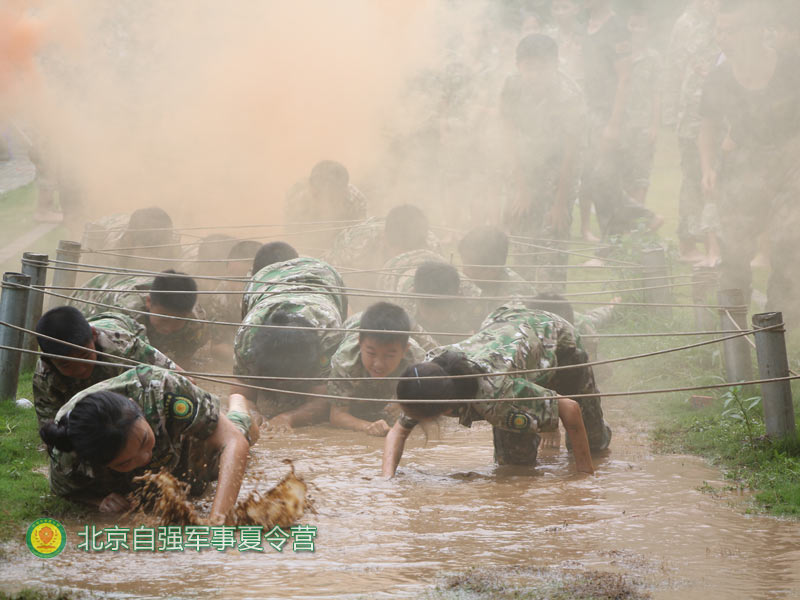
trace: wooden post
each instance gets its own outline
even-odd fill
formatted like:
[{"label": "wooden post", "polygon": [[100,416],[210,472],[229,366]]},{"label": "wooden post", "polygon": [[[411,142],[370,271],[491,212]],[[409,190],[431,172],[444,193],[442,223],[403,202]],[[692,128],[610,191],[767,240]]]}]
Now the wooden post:
[{"label": "wooden post", "polygon": [[[22,259],[22,273],[29,276],[31,280],[31,286],[45,286],[46,282],[48,255],[26,252]],[[33,330],[41,317],[43,308],[43,292],[30,290],[27,307],[25,323],[25,329]],[[21,370],[25,371],[33,369],[37,359],[36,355],[24,353],[21,358]],[[34,335],[24,334],[24,348],[31,350],[37,350],[37,343]]]},{"label": "wooden post", "polygon": [[[69,265],[62,265],[57,262],[53,265],[53,270],[52,287],[75,287],[77,278],[76,271],[62,269],[59,267],[74,268]],[[56,261],[61,261],[77,263],[80,262],[80,255],[81,245],[73,241],[60,240],[58,246],[56,257]],[[65,304],[65,300],[55,296],[48,296],[46,304],[48,310],[56,306]],[[67,290],[53,290],[57,293],[67,295],[71,295]]]},{"label": "wooden post", "polygon": [[[30,277],[21,273],[7,272],[3,276],[0,298],[0,321],[19,327],[24,327],[28,300],[28,288],[18,286],[30,286]],[[16,350],[0,348],[0,402],[15,399],[18,383],[21,352]],[[0,324],[0,345],[9,348],[22,348],[23,335],[22,331]]]},{"label": "wooden post", "polygon": [[[782,312],[770,312],[753,315],[752,320],[754,329],[775,327],[754,333],[760,380],[786,377],[790,375],[785,341]],[[790,380],[761,384],[763,408],[767,435],[777,437],[795,437],[796,429]]]},{"label": "wooden post", "polygon": [[[752,361],[750,347],[745,337],[741,336],[723,342],[723,349],[726,379],[728,383],[751,380],[753,376]],[[735,289],[719,290],[718,295],[719,304],[726,308],[720,309],[720,321],[722,330],[748,329],[747,310],[741,290]]]},{"label": "wooden post", "polygon": [[[645,277],[649,278],[642,287],[648,287],[667,286],[670,284],[669,271],[664,248],[660,246],[652,248],[645,249],[642,254],[642,259],[643,265],[647,267],[644,271]],[[673,302],[671,290],[669,287],[661,287],[660,289],[644,290],[644,301],[647,303],[662,304],[669,304]],[[665,318],[669,318],[673,310],[669,307],[655,307],[655,312]],[[664,278],[652,279],[656,277],[662,277]]]}]

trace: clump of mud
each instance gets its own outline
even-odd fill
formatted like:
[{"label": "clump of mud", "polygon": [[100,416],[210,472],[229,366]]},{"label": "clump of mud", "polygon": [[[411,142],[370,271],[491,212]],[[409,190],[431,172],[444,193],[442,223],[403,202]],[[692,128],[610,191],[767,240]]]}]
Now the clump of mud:
[{"label": "clump of mud", "polygon": [[[132,481],[140,485],[131,497],[131,509],[126,515],[155,522],[160,525],[204,525],[208,522],[197,510],[189,498],[189,485],[180,481],[163,468],[159,473],[149,472],[137,477]],[[294,467],[290,462],[291,470],[277,485],[265,494],[255,491],[238,501],[227,517],[226,525],[261,525],[268,529],[277,525],[283,528],[288,528],[302,517],[306,510],[313,510],[306,483],[295,474]]]},{"label": "clump of mud", "polygon": [[140,485],[132,494],[130,515],[145,515],[153,519],[160,525],[188,525],[203,524],[203,519],[188,499],[190,486],[186,483],[180,481],[163,468],[158,473],[148,472],[133,479],[134,484]]},{"label": "clump of mud", "polygon": [[425,597],[439,600],[454,599],[475,599],[485,598],[495,600],[644,600],[651,598],[650,593],[643,589],[642,581],[624,574],[581,569],[577,571],[554,568],[490,568],[484,567],[471,569],[448,577]]}]

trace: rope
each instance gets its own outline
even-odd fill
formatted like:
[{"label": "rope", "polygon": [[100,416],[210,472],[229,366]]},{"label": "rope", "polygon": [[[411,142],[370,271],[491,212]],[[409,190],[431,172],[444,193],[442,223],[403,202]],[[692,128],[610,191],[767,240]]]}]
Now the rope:
[{"label": "rope", "polygon": [[[47,262],[23,260],[24,263],[42,266],[47,266],[51,263],[67,265],[74,265],[86,267],[95,267],[96,270],[67,268],[50,266],[52,270],[69,271],[74,271],[78,273],[91,273],[111,275],[115,274],[124,275],[163,275],[164,271],[150,271],[146,269],[134,269],[126,267],[115,267],[108,265],[96,265],[85,263],[54,259]],[[653,277],[634,277],[623,279],[590,279],[559,281],[535,280],[525,282],[532,284],[591,284],[628,283],[640,281],[646,281],[670,279],[685,279],[692,275],[660,275]],[[407,269],[407,267],[399,267],[388,269],[351,269],[347,267],[333,267],[337,270],[346,273],[381,273],[388,274]],[[251,278],[227,277],[215,275],[190,275],[195,279],[208,279],[222,281],[249,281]],[[515,283],[506,279],[469,279],[474,283]],[[488,265],[491,268],[505,268],[505,265]],[[487,265],[466,265],[475,267]]]},{"label": "rope", "polygon": [[[568,297],[613,294],[689,286],[694,285],[690,282],[675,284],[623,289],[616,289],[568,293],[562,295]],[[367,288],[357,288],[346,286],[334,289],[342,291],[335,292],[350,296],[362,295],[380,297],[407,297],[403,293]],[[37,289],[45,289],[65,291],[110,291],[122,293],[149,294],[151,290],[145,290],[133,288],[98,288],[59,286],[33,286]],[[266,293],[264,291],[210,290],[196,290],[196,294],[243,295],[254,295]],[[527,301],[535,301],[539,297],[514,295],[503,297],[507,300],[517,299]],[[474,297],[454,296],[453,298],[467,298],[477,300],[496,300],[502,297],[495,297],[480,296]],[[429,298],[442,298],[442,296],[409,292],[409,296]],[[159,293],[173,294],[185,294],[186,290],[160,290]],[[306,283],[301,285],[309,287],[322,288],[328,287],[321,284]],[[297,285],[296,283],[286,282],[274,282],[269,285]]]},{"label": "rope", "polygon": [[[769,327],[735,334],[725,337],[668,349],[628,356],[587,362],[578,364],[499,372],[478,373],[458,375],[431,376],[427,379],[470,379],[474,378],[525,375],[536,373],[555,372],[578,368],[589,367],[628,361],[682,351],[717,343],[743,336],[750,335],[757,331],[776,329],[784,324],[779,324]],[[208,373],[183,371],[186,375],[195,376],[208,376],[220,378],[235,379],[281,381],[315,381],[319,382],[336,381],[373,381],[372,377],[291,377],[247,375]],[[19,331],[37,336],[40,336],[34,331],[2,321],[0,325],[6,326]],[[87,349],[82,346],[47,336],[42,336],[68,346],[83,350]],[[384,381],[400,381],[408,378],[400,376],[389,376],[380,378]],[[75,360],[81,360],[57,355],[58,359]],[[103,353],[99,353],[116,359],[120,357]]]},{"label": "rope", "polygon": [[90,231],[90,233],[108,231],[130,231],[135,232],[168,231],[192,231],[205,230],[228,229],[267,228],[306,226],[329,225],[361,223],[366,222],[360,219],[358,220],[309,221],[311,222],[278,224],[254,225],[236,225],[228,226],[224,225],[210,226],[201,226],[178,228],[150,228],[130,229],[124,226],[111,227]]},{"label": "rope", "polygon": [[[354,292],[335,291],[339,289],[343,290],[347,288],[328,288],[319,284],[310,284],[305,283],[301,286],[313,288],[317,285],[322,289],[312,291],[321,295],[346,295],[356,297],[374,297],[439,300],[450,300],[474,302],[490,301],[503,303],[515,301],[539,301],[536,296],[504,296],[476,297],[390,292]],[[731,307],[716,305],[631,302],[595,301],[548,300],[549,303],[557,304],[633,306],[652,307],[697,308],[710,308],[723,309]],[[14,284],[20,287],[24,287],[69,300],[86,303],[119,310],[121,307],[55,293],[41,287],[33,287]],[[119,291],[112,288],[77,288],[86,291],[96,290],[100,292]],[[298,284],[287,282],[271,282],[271,285],[282,285],[289,286]],[[164,318],[194,320],[189,318],[164,315],[158,315]],[[272,292],[262,291],[258,293],[273,295],[281,292]],[[199,320],[203,322],[215,322]]]},{"label": "rope", "polygon": [[[714,384],[650,390],[638,390],[634,391],[576,394],[568,395],[570,399],[601,397],[619,397],[660,394],[725,388],[795,380],[800,379],[798,375],[784,377],[752,380],[739,382]],[[324,399],[354,401],[378,402],[387,403],[389,399],[383,399],[360,397],[348,397],[326,394],[319,394],[311,392],[302,392],[257,386],[238,382],[234,384],[220,380],[211,375],[199,374],[163,369],[179,375],[195,377],[199,379],[233,386],[291,395],[307,396]],[[481,398],[456,399],[440,400],[436,403],[458,404],[484,402],[513,402],[562,398],[567,396],[551,395],[549,396],[514,397],[493,398],[489,399]],[[0,349],[63,359],[64,357],[32,350],[0,345]],[[71,361],[84,363],[126,367],[131,365],[114,364],[88,359],[69,358]],[[429,400],[422,400],[404,399],[402,403],[429,403]]]}]

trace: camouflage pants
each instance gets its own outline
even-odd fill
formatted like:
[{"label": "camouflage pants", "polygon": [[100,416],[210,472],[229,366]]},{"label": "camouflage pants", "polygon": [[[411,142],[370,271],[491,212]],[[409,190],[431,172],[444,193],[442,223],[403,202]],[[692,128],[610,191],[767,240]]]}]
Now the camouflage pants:
[{"label": "camouflage pants", "polygon": [[512,465],[535,466],[540,438],[537,433],[522,433],[504,430],[493,427],[494,453],[495,462],[499,465]]},{"label": "camouflage pants", "polygon": [[769,236],[770,256],[770,273],[767,286],[768,309],[782,311],[792,319],[800,317],[797,301],[800,294],[800,275],[796,268],[800,255],[800,217],[797,210],[797,204],[800,197],[800,170],[790,162],[795,155],[784,148],[779,151],[749,151],[737,150],[727,153],[718,179],[720,188],[719,211],[721,232],[720,241],[722,256],[720,283],[722,289],[742,289],[746,302],[750,298],[752,282],[750,262],[758,251],[759,237],[766,232]]},{"label": "camouflage pants", "polygon": [[[546,386],[567,398],[573,395],[591,394],[593,395],[574,399],[580,406],[582,415],[588,438],[590,448],[593,452],[607,449],[610,443],[612,435],[611,429],[604,420],[601,399],[596,384],[591,366],[556,371],[554,376]],[[584,349],[578,348],[570,348],[564,351],[557,351],[558,366],[579,365],[588,362],[588,357]]]},{"label": "camouflage pants", "polygon": [[694,138],[680,138],[679,143],[681,162],[682,180],[679,199],[679,213],[678,236],[681,241],[701,241],[701,218],[704,202],[702,188],[702,173],[698,148]]},{"label": "camouflage pants", "polygon": [[652,211],[632,200],[624,191],[622,163],[624,158],[620,144],[612,146],[603,139],[603,121],[595,116],[593,125],[590,131],[589,142],[581,182],[581,201],[594,204],[599,224],[604,236],[622,234],[634,229],[638,220],[643,219],[651,220],[654,216]]},{"label": "camouflage pants", "polygon": [[[577,196],[580,181],[577,176],[572,183],[566,223],[558,227],[550,222],[549,215],[557,196],[558,190],[556,182],[552,181],[552,175],[533,171],[521,175],[519,174],[513,178],[519,182],[517,189],[511,188],[511,194],[520,194],[526,198],[528,208],[522,217],[505,214],[504,221],[510,234],[527,238],[516,244],[512,243],[511,256],[516,271],[526,279],[532,282],[536,280],[566,282],[568,272],[560,266],[568,264],[569,256],[558,250],[569,250],[569,244],[565,243],[570,237],[574,200]],[[553,291],[562,291],[563,285],[555,283]],[[553,265],[548,267],[543,267],[539,265]]]}]

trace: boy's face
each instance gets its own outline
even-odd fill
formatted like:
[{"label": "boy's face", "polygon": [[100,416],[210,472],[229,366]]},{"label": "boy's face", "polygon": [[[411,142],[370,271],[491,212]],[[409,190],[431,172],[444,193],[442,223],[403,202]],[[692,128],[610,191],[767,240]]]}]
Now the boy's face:
[{"label": "boy's face", "polygon": [[169,318],[167,317],[175,317],[192,318],[191,310],[187,313],[174,311],[160,305],[152,302],[149,295],[146,300],[146,305],[147,311],[154,314],[148,315],[149,324],[161,335],[169,335],[178,332],[186,325],[187,321]]},{"label": "boy's face", "polygon": [[388,376],[398,368],[408,347],[408,342],[404,343],[397,341],[384,342],[370,336],[363,336],[360,341],[360,348],[361,360],[364,367],[371,376],[376,378]]},{"label": "boy's face", "polygon": [[[93,372],[95,365],[91,363],[86,363],[74,361],[64,358],[52,358],[51,362],[60,373],[66,377],[83,380],[88,379]],[[97,355],[95,351],[95,341],[97,334],[93,328],[93,334],[89,341],[84,346],[83,350],[76,350],[68,356],[72,358],[90,360],[97,360]]]}]

